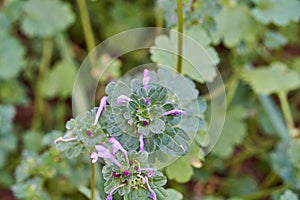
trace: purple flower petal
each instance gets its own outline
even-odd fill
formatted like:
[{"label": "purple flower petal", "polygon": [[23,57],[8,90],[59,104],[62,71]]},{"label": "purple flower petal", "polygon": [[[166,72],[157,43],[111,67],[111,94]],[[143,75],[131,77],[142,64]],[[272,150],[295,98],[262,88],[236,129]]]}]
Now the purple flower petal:
[{"label": "purple flower petal", "polygon": [[143,126],[147,126],[149,123],[146,121],[144,121],[142,122]]},{"label": "purple flower petal", "polygon": [[125,186],[127,184],[122,184],[120,185],[115,188],[111,190],[106,199],[107,200],[111,200],[114,198],[112,197],[114,192],[120,188]]},{"label": "purple flower petal", "polygon": [[186,116],[186,112],[182,110],[176,109],[172,110],[171,110],[163,113],[162,116],[173,114],[175,115],[182,114],[184,116]]},{"label": "purple flower petal", "polygon": [[144,71],[143,84],[144,89],[147,90],[148,89],[148,85],[150,80],[149,74],[149,70],[145,69]]},{"label": "purple flower petal", "polygon": [[144,152],[144,145],[143,134],[140,134],[139,138],[140,146],[140,151],[143,152]]},{"label": "purple flower petal", "polygon": [[69,138],[64,138],[60,137],[56,139],[55,138],[54,144],[57,144],[61,142],[68,142],[72,141],[77,140],[77,137]]},{"label": "purple flower petal", "polygon": [[125,170],[123,173],[125,177],[126,175],[126,177],[130,175],[130,171],[129,170]]},{"label": "purple flower petal", "polygon": [[121,175],[117,174],[117,172],[113,172],[113,174],[112,174],[114,178],[117,178]]},{"label": "purple flower petal", "polygon": [[94,152],[90,155],[90,158],[92,158],[92,162],[93,164],[97,162],[98,158],[98,153]]},{"label": "purple flower petal", "polygon": [[112,138],[109,138],[109,141],[112,145],[113,150],[113,154],[114,154],[119,150],[123,152],[125,156],[127,163],[129,162],[128,157],[127,151],[125,150],[119,142],[119,141],[114,138],[115,137],[110,137]]},{"label": "purple flower petal", "polygon": [[129,104],[127,103],[130,103],[128,102],[132,100],[128,97],[124,95],[120,95],[117,99],[117,104],[120,105],[123,103]]},{"label": "purple flower petal", "polygon": [[145,103],[147,104],[151,103],[150,102],[149,98],[145,98]]},{"label": "purple flower petal", "polygon": [[156,200],[157,199],[156,194],[152,189],[149,184],[148,179],[148,177],[145,177],[147,187],[150,193],[150,198],[154,200]]},{"label": "purple flower petal", "polygon": [[95,145],[95,147],[98,152],[98,157],[106,158],[109,159],[116,165],[120,168],[122,168],[122,166],[115,158],[111,153],[109,149],[103,145]]},{"label": "purple flower petal", "polygon": [[97,111],[96,116],[94,121],[94,125],[96,125],[99,119],[102,112],[106,106],[106,104],[107,96],[103,96],[100,101],[100,105]]}]

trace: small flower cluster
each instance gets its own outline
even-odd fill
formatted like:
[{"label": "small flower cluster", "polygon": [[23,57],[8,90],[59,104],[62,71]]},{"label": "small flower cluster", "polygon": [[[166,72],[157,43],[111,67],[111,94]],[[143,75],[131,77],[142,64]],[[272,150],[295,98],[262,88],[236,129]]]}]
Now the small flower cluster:
[{"label": "small flower cluster", "polygon": [[[116,139],[112,137],[107,144],[100,144],[95,146],[96,152],[93,152],[90,157],[91,157],[93,163],[96,163],[99,157],[104,159],[107,162],[102,171],[106,181],[105,186],[105,190],[108,194],[106,200],[112,200],[114,195],[118,190],[118,195],[123,196],[131,196],[133,191],[140,190],[139,192],[144,192],[145,196],[149,196],[152,200],[162,199],[166,198],[166,194],[164,189],[162,187],[166,182],[166,178],[159,172],[154,168],[149,167],[145,167],[145,163],[147,163],[147,159],[148,157],[146,152],[127,152]],[[156,183],[159,178],[160,183]],[[155,191],[158,191],[158,187],[160,192],[156,193]],[[164,180],[162,185],[161,179]]]},{"label": "small flower cluster", "polygon": [[[66,124],[67,132],[65,136],[57,138],[54,142],[60,150],[64,151],[69,158],[77,157],[84,148],[90,152],[91,163],[95,164],[101,157],[106,163],[102,170],[105,181],[105,191],[108,195],[106,200],[112,200],[114,195],[118,195],[124,197],[124,199],[145,199],[162,200],[166,198],[167,194],[163,187],[166,183],[166,177],[160,172],[155,169],[151,164],[157,162],[151,156],[153,152],[160,150],[169,156],[184,155],[189,151],[189,145],[193,134],[198,131],[201,118],[197,116],[199,114],[198,99],[198,92],[193,84],[186,78],[179,76],[173,76],[171,71],[158,69],[158,74],[145,68],[142,80],[133,79],[131,83],[130,92],[122,93],[125,90],[117,83],[111,83],[106,88],[107,95],[101,99],[99,107],[95,108],[81,116],[72,119]],[[164,77],[169,77],[172,81],[166,81]],[[179,84],[173,83],[173,80]]]}]

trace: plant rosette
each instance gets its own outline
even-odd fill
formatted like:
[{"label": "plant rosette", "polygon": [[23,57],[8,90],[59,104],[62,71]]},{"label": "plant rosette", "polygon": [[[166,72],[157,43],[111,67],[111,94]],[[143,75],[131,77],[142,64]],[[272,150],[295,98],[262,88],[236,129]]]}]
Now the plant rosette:
[{"label": "plant rosette", "polygon": [[106,124],[108,134],[114,137],[129,151],[145,151],[150,153],[149,157],[152,161],[151,152],[156,158],[160,158],[158,151],[171,157],[186,155],[189,151],[189,147],[196,133],[204,128],[205,124],[202,115],[206,107],[205,101],[198,97],[198,91],[195,87],[195,84],[189,79],[180,75],[176,75],[170,70],[166,68],[159,68],[156,72],[145,69],[143,75],[142,79],[134,78],[129,82],[127,76],[121,80],[108,84],[106,88],[107,100],[109,104],[103,112],[103,120]]}]

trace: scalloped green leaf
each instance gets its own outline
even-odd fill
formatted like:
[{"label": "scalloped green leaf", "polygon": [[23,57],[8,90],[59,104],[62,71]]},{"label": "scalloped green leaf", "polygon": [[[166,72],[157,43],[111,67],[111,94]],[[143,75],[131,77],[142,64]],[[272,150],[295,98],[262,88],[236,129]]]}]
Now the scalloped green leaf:
[{"label": "scalloped green leaf", "polygon": [[[212,82],[216,75],[215,67],[213,66],[219,62],[218,58],[213,50],[207,51],[207,48],[212,48],[207,46],[201,46],[198,41],[188,39],[184,37],[183,40],[183,52],[182,73],[201,83],[205,81]],[[176,56],[177,48],[177,32],[171,32],[169,36],[164,35],[158,36],[155,40],[155,46],[150,49],[151,56],[151,60],[158,63],[158,64],[167,66],[176,69],[177,63],[177,54]],[[200,45],[201,47],[201,51],[196,51],[191,48],[196,48],[197,45]],[[191,64],[197,65],[196,67]],[[191,33],[196,35],[196,33]]]},{"label": "scalloped green leaf", "polygon": [[252,11],[253,16],[257,19],[256,20],[264,24],[274,23],[275,24],[280,26],[284,26],[291,22],[291,21],[298,22],[300,18],[300,2],[297,0],[252,0],[255,2],[256,6]]},{"label": "scalloped green leaf", "polygon": [[52,68],[42,84],[42,94],[47,98],[53,98],[55,97],[66,98],[70,97],[71,93],[72,93],[73,87],[75,80],[76,74],[76,70],[74,66],[69,64],[69,62],[63,60],[56,63],[53,68]]},{"label": "scalloped green leaf", "polygon": [[217,142],[212,151],[212,153],[222,158],[227,158],[232,154],[235,147],[237,145],[241,144],[241,143],[247,132],[246,128],[246,124],[244,121],[245,118],[247,113],[247,110],[242,107],[231,107],[227,112],[227,114],[224,126],[221,134]]},{"label": "scalloped green leaf", "polygon": [[184,183],[188,182],[191,178],[193,174],[193,169],[190,163],[189,157],[185,156],[183,157],[182,157],[177,160],[169,166],[165,168],[166,174],[169,179],[173,179],[179,183]]},{"label": "scalloped green leaf", "polygon": [[56,33],[64,31],[74,22],[75,18],[72,12],[68,3],[58,0],[30,0],[25,2],[24,3],[23,8],[24,12],[24,16],[21,22],[21,26],[24,32],[28,35],[32,37],[50,37],[55,35]]},{"label": "scalloped green leaf", "polygon": [[265,66],[255,69],[251,71],[246,71],[241,75],[242,79],[250,85],[255,92],[255,93],[269,95],[273,93],[286,92],[286,93],[293,90],[298,89],[300,85],[300,76],[294,71],[289,69],[286,64],[279,62],[274,62],[269,66]]},{"label": "scalloped green leaf", "polygon": [[162,133],[165,129],[165,124],[163,120],[159,119],[154,119],[149,126],[149,129],[154,133]]},{"label": "scalloped green leaf", "polygon": [[224,7],[220,14],[215,17],[216,22],[217,26],[217,32],[219,36],[223,39],[225,46],[231,48],[237,46],[240,42],[244,40],[249,41],[254,41],[259,30],[258,24],[253,18],[248,7],[240,5],[233,7]]},{"label": "scalloped green leaf", "polygon": [[168,196],[166,200],[181,200],[183,199],[183,195],[179,192],[174,189],[167,189]]}]

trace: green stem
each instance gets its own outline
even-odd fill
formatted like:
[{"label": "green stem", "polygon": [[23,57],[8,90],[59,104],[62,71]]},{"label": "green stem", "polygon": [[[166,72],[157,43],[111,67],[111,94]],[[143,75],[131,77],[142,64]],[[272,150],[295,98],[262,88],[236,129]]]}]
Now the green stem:
[{"label": "green stem", "polygon": [[90,19],[87,7],[86,2],[85,0],[77,0],[77,3],[79,7],[80,16],[83,28],[84,35],[87,46],[87,48],[89,52],[93,50],[93,49],[96,45],[93,33],[92,28],[90,21]]},{"label": "green stem", "polygon": [[287,94],[284,92],[280,92],[276,95],[278,95],[280,102],[281,107],[283,112],[284,117],[288,128],[291,136],[294,137],[293,132],[295,129],[295,128],[292,115],[290,109],[287,98]]},{"label": "green stem", "polygon": [[42,118],[42,114],[44,110],[44,101],[42,93],[42,84],[44,80],[48,73],[53,49],[53,40],[50,38],[45,38],[43,41],[43,45],[41,63],[40,61],[39,71],[36,83],[35,92],[34,114],[32,122],[32,127],[35,131],[36,130],[40,129],[41,125]]},{"label": "green stem", "polygon": [[273,193],[275,192],[279,192],[283,191],[288,188],[288,185],[283,185],[275,187],[262,190],[261,190],[256,193],[251,195],[245,196],[242,197],[243,200],[249,200],[264,199],[262,198],[267,197],[269,196]]},{"label": "green stem", "polygon": [[227,97],[226,101],[227,103],[228,108],[229,106],[230,105],[235,94],[238,87],[239,80],[235,77],[237,76],[233,76],[229,84],[227,91],[226,97]]},{"label": "green stem", "polygon": [[89,199],[94,200],[95,186],[95,166],[91,161],[91,184],[90,182],[91,186],[91,198]]},{"label": "green stem", "polygon": [[181,0],[177,0],[177,6],[178,24],[178,47],[177,64],[177,69],[178,73],[182,73],[182,53],[183,39],[182,35],[183,31],[183,21],[182,6],[182,2]]},{"label": "green stem", "polygon": [[266,177],[261,185],[262,188],[267,188],[278,180],[278,178],[277,174],[276,174],[272,171],[270,171]]}]

